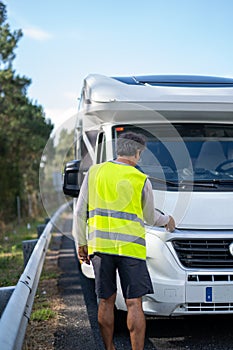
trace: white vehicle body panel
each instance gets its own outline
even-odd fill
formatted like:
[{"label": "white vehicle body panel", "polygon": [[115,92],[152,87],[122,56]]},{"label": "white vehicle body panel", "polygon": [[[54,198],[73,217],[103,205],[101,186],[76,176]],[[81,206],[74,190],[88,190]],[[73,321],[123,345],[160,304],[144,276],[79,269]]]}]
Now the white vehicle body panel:
[{"label": "white vehicle body panel", "polygon": [[[162,211],[165,211],[176,215],[177,228],[190,229],[214,229],[212,230],[220,229],[222,230],[233,229],[233,216],[232,212],[233,204],[233,196],[232,192],[220,192],[216,193],[210,192],[194,192],[190,193],[180,192],[171,192],[165,195],[163,191],[153,191],[154,195],[154,199],[156,203],[160,203],[161,207],[157,205],[156,207]],[[184,202],[185,208],[182,207]]]}]

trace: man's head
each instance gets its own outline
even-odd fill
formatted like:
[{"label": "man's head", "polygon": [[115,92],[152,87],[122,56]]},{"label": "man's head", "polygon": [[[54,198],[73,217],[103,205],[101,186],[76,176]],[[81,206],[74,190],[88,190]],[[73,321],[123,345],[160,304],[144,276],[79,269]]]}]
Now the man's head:
[{"label": "man's head", "polygon": [[139,152],[139,156],[140,154],[145,148],[145,143],[146,141],[143,135],[141,134],[136,133],[132,132],[128,132],[121,134],[117,141],[117,155],[120,156],[128,156],[126,157],[136,156]]}]

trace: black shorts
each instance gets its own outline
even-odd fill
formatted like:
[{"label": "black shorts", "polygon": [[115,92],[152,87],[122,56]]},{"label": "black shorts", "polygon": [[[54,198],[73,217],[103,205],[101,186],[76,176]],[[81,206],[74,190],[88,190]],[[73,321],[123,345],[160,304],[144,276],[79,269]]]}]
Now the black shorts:
[{"label": "black shorts", "polygon": [[153,294],[153,288],[146,264],[146,261],[139,259],[114,255],[100,253],[96,253],[90,257],[94,268],[95,276],[95,286],[97,297],[100,298],[106,299],[113,295],[117,291],[116,274],[117,269],[119,274],[121,284],[122,292],[125,299],[129,299],[141,297],[146,294]]}]

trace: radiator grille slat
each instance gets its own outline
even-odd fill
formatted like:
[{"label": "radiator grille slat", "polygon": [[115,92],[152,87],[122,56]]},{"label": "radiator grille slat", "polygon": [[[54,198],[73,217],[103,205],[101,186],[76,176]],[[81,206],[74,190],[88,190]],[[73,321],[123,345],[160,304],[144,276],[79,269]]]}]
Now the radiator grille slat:
[{"label": "radiator grille slat", "polygon": [[185,308],[187,312],[226,312],[233,311],[233,304],[231,303],[193,303],[189,303],[185,305]]},{"label": "radiator grille slat", "polygon": [[233,241],[233,239],[223,239],[225,240],[217,239],[202,239],[177,239],[172,241],[173,246],[182,265],[188,268],[233,268],[233,257],[230,253],[229,246]]}]

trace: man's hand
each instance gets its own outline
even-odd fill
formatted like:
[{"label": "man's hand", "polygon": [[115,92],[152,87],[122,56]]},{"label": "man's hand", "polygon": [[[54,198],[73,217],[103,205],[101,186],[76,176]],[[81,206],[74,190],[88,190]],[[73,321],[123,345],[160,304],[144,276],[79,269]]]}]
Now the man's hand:
[{"label": "man's hand", "polygon": [[88,255],[88,249],[87,245],[83,245],[85,246],[79,246],[78,249],[78,256],[79,260],[88,264],[90,264],[90,259]]},{"label": "man's hand", "polygon": [[167,225],[165,225],[166,230],[170,232],[173,232],[175,229],[175,221],[172,216],[168,216],[170,217],[170,219]]}]

